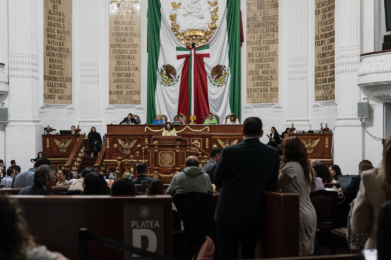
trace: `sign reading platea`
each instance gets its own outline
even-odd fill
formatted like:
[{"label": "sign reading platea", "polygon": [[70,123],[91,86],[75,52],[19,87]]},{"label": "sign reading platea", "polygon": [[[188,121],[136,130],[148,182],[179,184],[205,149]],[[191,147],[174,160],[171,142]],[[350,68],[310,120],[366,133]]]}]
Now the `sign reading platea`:
[{"label": "sign reading platea", "polygon": [[178,0],[170,2],[173,8],[169,18],[172,22],[171,29],[179,40],[186,45],[191,46],[193,42],[197,46],[201,46],[207,43],[212,37],[218,27],[216,24],[219,18],[218,13],[219,8],[217,0],[212,1],[210,0]]}]

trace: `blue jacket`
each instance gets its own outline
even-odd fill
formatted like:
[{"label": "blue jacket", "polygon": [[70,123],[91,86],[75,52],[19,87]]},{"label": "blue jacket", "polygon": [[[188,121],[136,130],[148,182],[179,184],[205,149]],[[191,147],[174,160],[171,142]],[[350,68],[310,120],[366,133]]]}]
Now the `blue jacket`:
[{"label": "blue jacket", "polygon": [[15,176],[12,183],[12,188],[25,188],[23,187],[34,185],[33,179],[36,170],[34,168],[30,168],[30,169],[24,172],[20,173],[16,175]]},{"label": "blue jacket", "polygon": [[352,177],[348,185],[344,191],[343,192],[345,196],[351,196],[356,197],[359,190],[361,179],[361,175],[356,175]]},{"label": "blue jacket", "polygon": [[22,189],[19,193],[19,195],[53,195],[50,191],[46,190],[47,189],[43,186],[41,185],[37,185],[35,184],[31,186],[28,186]]}]

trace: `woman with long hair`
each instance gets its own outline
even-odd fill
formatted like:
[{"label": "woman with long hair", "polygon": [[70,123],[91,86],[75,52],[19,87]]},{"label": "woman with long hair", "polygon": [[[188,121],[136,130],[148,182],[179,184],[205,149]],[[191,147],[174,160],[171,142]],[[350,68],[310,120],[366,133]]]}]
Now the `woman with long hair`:
[{"label": "woman with long hair", "polygon": [[5,260],[58,260],[67,260],[64,256],[58,253],[48,251],[45,246],[37,246],[34,241],[33,237],[29,234],[27,224],[22,216],[22,212],[16,200],[0,194],[0,259]]},{"label": "woman with long hair", "polygon": [[100,150],[101,152],[102,143],[102,139],[100,133],[97,132],[95,127],[92,127],[91,130],[88,135],[89,142],[89,146],[92,152],[91,157],[93,157],[95,151],[96,152],[99,154]]},{"label": "woman with long hair", "polygon": [[343,175],[342,174],[341,170],[339,166],[335,164],[334,164],[330,166],[329,169],[331,176],[331,183],[337,183],[339,182],[338,177],[339,176]]},{"label": "woman with long hair", "polygon": [[175,129],[171,123],[169,122],[168,121],[165,125],[165,127],[162,134],[164,136],[177,136],[176,130]]},{"label": "woman with long hair", "polygon": [[[354,205],[351,220],[351,227],[354,233],[358,235],[366,234],[370,236],[365,245],[365,249],[377,249],[377,230],[384,228],[377,225],[379,211],[382,205],[387,201],[391,199],[391,134],[385,143],[383,151],[382,169],[375,168],[361,173],[361,180],[360,187]],[[383,247],[386,241],[378,241],[383,243]]]},{"label": "woman with long hair", "polygon": [[102,175],[96,172],[92,172],[88,174],[87,174],[85,178],[84,177],[83,188],[84,188],[83,195],[110,195],[110,189],[107,184],[107,183]]},{"label": "woman with long hair", "polygon": [[147,191],[147,195],[163,195],[165,194],[162,182],[159,180],[155,180],[150,183],[148,188]]},{"label": "woman with long hair", "polygon": [[266,144],[274,147],[276,147],[281,143],[281,139],[278,132],[275,127],[271,127],[270,131],[271,131],[270,137],[268,134],[267,137],[269,138],[269,142]]},{"label": "woman with long hair", "polygon": [[282,143],[282,152],[283,150],[282,162],[280,168],[281,170],[278,179],[276,190],[282,189],[282,193],[295,193],[300,195],[300,204],[299,241],[299,256],[305,256],[312,255],[314,251],[314,245],[317,221],[316,213],[309,196],[314,187],[314,182],[312,177],[306,148],[300,139],[293,137],[288,137]]},{"label": "woman with long hair", "polygon": [[39,151],[36,158],[35,159],[31,159],[31,162],[34,163],[39,159],[44,158],[44,155],[42,151]]},{"label": "woman with long hair", "polygon": [[331,174],[329,170],[325,164],[323,163],[315,163],[312,169],[314,176],[322,179],[322,183],[331,183],[332,177],[331,179]]}]

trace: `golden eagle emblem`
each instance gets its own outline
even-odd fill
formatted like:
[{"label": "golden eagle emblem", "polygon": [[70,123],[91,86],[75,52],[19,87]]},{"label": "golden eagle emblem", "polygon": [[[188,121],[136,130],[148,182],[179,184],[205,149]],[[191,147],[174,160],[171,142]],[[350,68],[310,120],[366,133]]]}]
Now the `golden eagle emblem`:
[{"label": "golden eagle emblem", "polygon": [[130,154],[130,149],[137,143],[137,139],[135,139],[131,141],[127,139],[124,141],[120,139],[118,139],[118,143],[120,144],[123,149],[123,152],[126,154]]},{"label": "golden eagle emblem", "polygon": [[61,139],[61,141],[56,139],[54,139],[55,142],[59,149],[60,153],[64,153],[66,152],[66,148],[69,146],[73,139]]},{"label": "golden eagle emblem", "polygon": [[178,3],[174,2],[172,2],[171,4],[174,10],[176,10],[180,8],[181,7],[181,3],[176,4]]},{"label": "golden eagle emblem", "polygon": [[235,140],[229,143],[229,139],[226,139],[225,142],[219,139],[218,140],[217,138],[218,142],[222,148],[223,148],[237,144],[238,140],[238,139]]},{"label": "golden eagle emblem", "polygon": [[208,1],[208,4],[212,7],[214,7],[218,5],[218,1],[216,0],[212,1],[214,2]]},{"label": "golden eagle emblem", "polygon": [[311,142],[311,139],[308,139],[308,143],[307,143],[302,139],[300,139],[304,145],[307,150],[307,151],[308,154],[312,154],[314,150],[314,149],[318,144],[320,141],[320,139],[316,139],[315,141]]}]

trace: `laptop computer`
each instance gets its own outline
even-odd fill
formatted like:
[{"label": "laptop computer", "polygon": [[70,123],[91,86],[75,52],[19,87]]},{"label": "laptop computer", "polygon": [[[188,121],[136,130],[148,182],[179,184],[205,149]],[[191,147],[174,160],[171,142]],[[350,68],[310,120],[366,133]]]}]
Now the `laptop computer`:
[{"label": "laptop computer", "polygon": [[60,130],[60,134],[72,134],[70,130]]},{"label": "laptop computer", "polygon": [[349,184],[351,179],[354,176],[352,175],[341,175],[343,176],[338,176],[338,181],[339,179],[340,187],[343,189],[341,190],[345,190],[348,185]]}]

